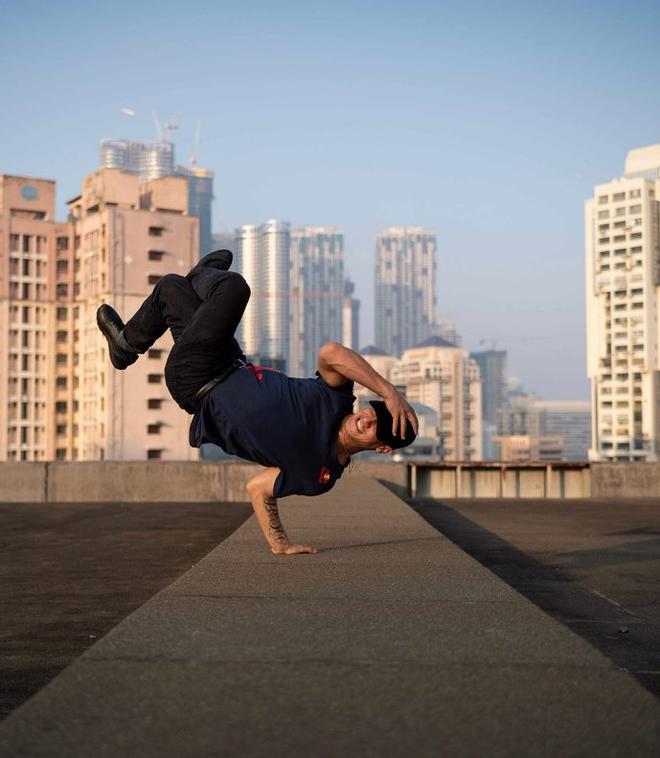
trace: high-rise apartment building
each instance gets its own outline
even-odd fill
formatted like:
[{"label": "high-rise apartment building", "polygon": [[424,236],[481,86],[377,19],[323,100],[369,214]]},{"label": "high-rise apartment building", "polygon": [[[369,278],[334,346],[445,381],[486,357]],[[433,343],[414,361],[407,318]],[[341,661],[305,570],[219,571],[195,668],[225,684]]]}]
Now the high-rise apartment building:
[{"label": "high-rise apartment building", "polygon": [[441,456],[446,460],[458,460],[473,461],[482,459],[482,411],[481,382],[478,365],[464,349],[438,337],[431,337],[417,346],[406,350],[399,361],[391,368],[391,384],[405,387],[405,394],[408,401],[421,403],[437,412]]},{"label": "high-rise apartment building", "polygon": [[245,225],[236,229],[236,245],[241,272],[251,289],[251,297],[244,314],[238,333],[238,338],[247,357],[252,361],[265,363],[286,372],[289,353],[289,328],[290,246],[290,224],[270,219],[259,226]]},{"label": "high-rise apartment building", "polygon": [[289,298],[291,317],[289,341],[289,355],[288,370],[291,375],[305,377],[313,376],[317,366],[319,348],[328,341],[341,341],[343,336],[344,281],[343,270],[343,233],[336,229],[323,227],[295,228],[291,234]]},{"label": "high-rise apartment building", "polygon": [[6,343],[7,364],[0,364],[0,385],[9,390],[0,402],[1,429],[8,429],[6,437],[0,431],[0,458],[14,460],[136,460],[148,458],[183,460],[198,457],[187,443],[188,416],[169,397],[162,372],[171,341],[168,333],[124,373],[111,368],[106,344],[96,325],[96,310],[103,301],[112,304],[124,318],[129,318],[162,275],[169,272],[186,273],[198,256],[198,219],[187,214],[188,188],[185,178],[165,177],[140,184],[138,176],[115,169],[102,169],[84,178],[81,195],[69,201],[69,220],[65,223],[53,223],[55,186],[50,182],[13,177],[2,177],[0,269],[4,272],[4,283],[0,278],[0,336]]},{"label": "high-rise apartment building", "polygon": [[348,279],[344,280],[344,294],[342,302],[342,344],[351,349],[357,352],[359,344],[359,320],[360,300],[353,297],[355,286],[353,282]]},{"label": "high-rise apartment building", "polygon": [[187,178],[188,195],[187,214],[199,217],[199,253],[200,257],[214,249],[211,230],[212,226],[211,212],[213,197],[213,185],[214,173],[195,164],[186,166],[176,164],[174,143],[167,141],[134,141],[119,139],[103,139],[100,148],[100,168],[115,168],[138,175],[141,182],[168,176],[183,176]]},{"label": "high-rise apartment building", "polygon": [[586,201],[585,218],[587,328],[587,372],[591,381],[592,445],[589,455],[592,460],[615,461],[657,461],[660,447],[660,359],[658,351],[658,297],[660,282],[659,229],[660,207],[660,144],[630,151],[626,159],[624,176],[596,186],[593,198]]},{"label": "high-rise apartment building", "polygon": [[491,438],[497,431],[498,414],[505,405],[507,398],[507,370],[506,365],[507,355],[506,351],[493,349],[484,351],[471,353],[471,357],[476,361],[479,366],[482,383],[482,406],[484,439],[483,444],[485,461],[495,456],[490,443]]},{"label": "high-rise apartment building", "polygon": [[70,262],[72,242],[70,226],[55,221],[55,181],[3,175],[0,179],[0,460],[21,461],[43,461],[53,459],[65,416],[60,411],[72,402],[72,390],[67,373],[71,360],[71,316],[68,300],[72,274]]},{"label": "high-rise apartment building", "polygon": [[498,435],[492,438],[494,458],[505,460],[510,460],[508,451],[514,451],[514,460],[522,460],[520,451],[526,444],[529,456],[541,455],[540,460],[556,460],[583,461],[587,459],[590,446],[591,432],[591,414],[589,401],[551,401],[541,400],[531,393],[520,392],[510,396],[505,404],[498,410]]},{"label": "high-rise apartment building", "polygon": [[561,453],[561,459],[569,461],[583,461],[588,459],[588,454],[591,443],[591,409],[589,401],[548,401],[540,400],[535,403],[539,419],[538,424],[541,436],[557,436],[562,438]]},{"label": "high-rise apartment building", "polygon": [[416,227],[404,228],[387,228],[377,236],[375,255],[375,340],[378,347],[390,354],[400,356],[404,350],[415,346],[430,336],[436,320],[436,255],[437,245],[435,232]]}]

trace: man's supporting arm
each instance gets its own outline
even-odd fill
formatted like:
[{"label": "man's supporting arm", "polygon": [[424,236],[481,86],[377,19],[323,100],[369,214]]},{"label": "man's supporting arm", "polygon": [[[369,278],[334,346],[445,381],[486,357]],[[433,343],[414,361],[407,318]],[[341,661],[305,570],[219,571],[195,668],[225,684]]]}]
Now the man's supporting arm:
[{"label": "man's supporting arm", "polygon": [[247,489],[260,527],[273,553],[277,555],[289,555],[305,553],[317,553],[316,549],[312,546],[300,545],[292,545],[289,541],[280,519],[278,511],[277,501],[273,494],[275,482],[280,472],[278,468],[271,467],[265,469],[247,483]]}]

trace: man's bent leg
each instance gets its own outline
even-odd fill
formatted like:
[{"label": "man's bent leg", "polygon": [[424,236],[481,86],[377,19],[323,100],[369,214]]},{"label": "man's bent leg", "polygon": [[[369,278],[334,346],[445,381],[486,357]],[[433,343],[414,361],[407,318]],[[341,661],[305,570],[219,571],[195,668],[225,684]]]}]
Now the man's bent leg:
[{"label": "man's bent leg", "polygon": [[200,403],[194,398],[199,389],[227,367],[234,358],[245,358],[234,336],[250,297],[250,288],[238,272],[218,272],[218,281],[208,299],[198,307],[184,331],[180,335],[170,353],[165,370],[167,386],[177,403],[189,413],[194,413]]},{"label": "man's bent leg", "polygon": [[135,314],[126,324],[123,330],[123,336],[128,344],[137,352],[144,353],[169,328],[176,343],[191,321],[202,302],[195,293],[190,283],[185,277],[175,274],[167,274],[161,278]]}]

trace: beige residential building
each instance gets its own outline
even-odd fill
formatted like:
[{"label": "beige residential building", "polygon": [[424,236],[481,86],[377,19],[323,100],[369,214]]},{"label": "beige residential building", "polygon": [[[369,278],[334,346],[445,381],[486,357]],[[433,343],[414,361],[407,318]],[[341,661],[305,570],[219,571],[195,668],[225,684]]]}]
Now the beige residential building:
[{"label": "beige residential building", "polygon": [[70,324],[65,320],[55,320],[62,313],[56,304],[64,301],[69,278],[70,230],[68,224],[55,222],[55,181],[3,175],[0,179],[0,460],[25,461],[46,461],[55,456],[55,425],[56,389],[58,399],[70,391],[62,360],[69,360],[68,350],[64,347],[70,336]]},{"label": "beige residential building", "polygon": [[115,169],[102,169],[84,178],[81,195],[69,201],[69,221],[54,224],[54,182],[2,176],[0,226],[0,341],[0,385],[8,389],[6,402],[0,400],[0,460],[138,460],[148,458],[182,460],[198,458],[187,442],[188,417],[169,397],[162,374],[172,338],[167,334],[124,373],[111,368],[105,341],[96,327],[95,312],[101,302],[111,303],[126,320],[133,313],[163,274],[171,272],[185,273],[198,258],[198,219],[188,215],[188,190],[186,178],[165,177],[140,185],[138,177]]},{"label": "beige residential building", "polygon": [[624,176],[595,187],[594,196],[586,202],[585,227],[587,328],[587,370],[591,382],[592,446],[588,454],[591,460],[616,461],[657,461],[660,444],[660,359],[658,351],[659,318],[658,297],[660,282],[659,232],[660,196],[660,144],[630,151],[626,159]]},{"label": "beige residential building", "polygon": [[562,452],[565,439],[559,435],[534,436],[530,435],[499,435],[492,438],[495,448],[495,460],[510,462],[555,461],[562,461]]},{"label": "beige residential building", "polygon": [[402,358],[391,367],[390,380],[395,386],[405,388],[406,398],[411,402],[421,403],[436,412],[438,420],[437,434],[441,443],[441,456],[447,460],[482,460],[482,409],[481,384],[478,366],[465,350],[439,337],[432,337],[415,347],[404,351]]}]

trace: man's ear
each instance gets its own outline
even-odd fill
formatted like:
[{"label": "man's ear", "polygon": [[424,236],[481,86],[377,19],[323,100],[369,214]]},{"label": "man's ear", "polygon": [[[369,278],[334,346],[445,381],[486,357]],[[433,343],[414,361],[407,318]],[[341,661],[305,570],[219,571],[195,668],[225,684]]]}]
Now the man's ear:
[{"label": "man's ear", "polygon": [[393,450],[390,446],[386,445],[379,445],[376,449],[375,447],[376,452],[380,454],[384,454],[389,455],[393,452]]}]

